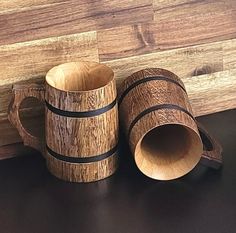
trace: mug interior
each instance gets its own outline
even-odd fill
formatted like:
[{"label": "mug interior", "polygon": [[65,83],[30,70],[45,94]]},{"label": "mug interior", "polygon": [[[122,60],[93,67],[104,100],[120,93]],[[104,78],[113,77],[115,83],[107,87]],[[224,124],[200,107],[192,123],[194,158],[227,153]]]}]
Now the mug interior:
[{"label": "mug interior", "polygon": [[174,124],[162,125],[164,126],[157,127],[151,130],[141,139],[136,148],[135,153],[135,160],[138,167],[144,174],[152,178],[160,180],[169,180],[177,178],[182,176],[186,174],[193,169],[200,159],[202,154],[203,148],[202,142],[198,134],[192,129],[182,125]]},{"label": "mug interior", "polygon": [[46,82],[51,86],[60,90],[65,91],[89,91],[97,89],[106,86],[113,79],[114,75],[113,71],[107,66],[99,63],[93,62],[88,62],[84,61],[82,62],[74,62],[62,64],[52,68],[46,75]]}]

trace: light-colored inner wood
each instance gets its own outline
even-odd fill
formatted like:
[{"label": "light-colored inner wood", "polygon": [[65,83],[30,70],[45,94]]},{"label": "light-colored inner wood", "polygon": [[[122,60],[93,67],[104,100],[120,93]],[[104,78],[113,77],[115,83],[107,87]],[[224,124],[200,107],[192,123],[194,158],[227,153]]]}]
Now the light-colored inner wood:
[{"label": "light-colored inner wood", "polygon": [[110,68],[105,65],[94,62],[71,62],[73,63],[68,63],[57,66],[53,68],[47,73],[46,78],[47,83],[52,86],[58,89],[65,91],[87,91],[97,89],[105,86],[113,79],[114,73]]},{"label": "light-colored inner wood", "polygon": [[201,140],[195,131],[187,127],[180,125],[173,124],[169,124],[155,128],[150,131],[141,139],[136,148],[135,155],[135,160],[137,165],[142,172],[146,175],[152,178],[162,180],[167,180],[174,179],[180,177],[184,175],[193,169],[200,159],[202,152],[202,144]]}]

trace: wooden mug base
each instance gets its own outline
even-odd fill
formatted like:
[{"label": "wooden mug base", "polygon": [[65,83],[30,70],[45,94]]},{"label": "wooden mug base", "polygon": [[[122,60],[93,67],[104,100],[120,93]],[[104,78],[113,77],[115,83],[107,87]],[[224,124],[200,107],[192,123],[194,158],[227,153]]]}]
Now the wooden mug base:
[{"label": "wooden mug base", "polygon": [[49,154],[49,152],[44,153],[46,154],[47,166],[50,172],[55,176],[60,179],[71,182],[82,182],[80,183],[92,182],[104,179],[112,175],[117,170],[118,164],[118,153],[116,152],[112,155],[107,158],[100,161],[88,163],[73,163],[67,162],[57,159]]}]

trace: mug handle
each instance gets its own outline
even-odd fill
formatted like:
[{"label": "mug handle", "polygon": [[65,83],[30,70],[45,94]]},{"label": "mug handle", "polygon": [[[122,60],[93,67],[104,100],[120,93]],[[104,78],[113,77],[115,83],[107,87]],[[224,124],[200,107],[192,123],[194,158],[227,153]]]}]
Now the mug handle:
[{"label": "mug handle", "polygon": [[211,168],[218,169],[222,166],[222,148],[219,142],[209,134],[203,125],[198,122],[197,123],[198,129],[203,143],[204,149],[202,156],[200,160],[200,163],[206,166]]},{"label": "mug handle", "polygon": [[45,94],[45,90],[44,85],[36,84],[32,84],[30,85],[13,85],[13,99],[12,99],[8,109],[8,118],[9,120],[12,124],[18,131],[22,139],[25,146],[29,146],[41,152],[43,152],[43,142],[38,138],[29,133],[24,127],[20,121],[19,112],[20,105],[23,100],[28,97],[33,97],[38,99],[39,101],[44,102],[45,98],[44,96]]}]

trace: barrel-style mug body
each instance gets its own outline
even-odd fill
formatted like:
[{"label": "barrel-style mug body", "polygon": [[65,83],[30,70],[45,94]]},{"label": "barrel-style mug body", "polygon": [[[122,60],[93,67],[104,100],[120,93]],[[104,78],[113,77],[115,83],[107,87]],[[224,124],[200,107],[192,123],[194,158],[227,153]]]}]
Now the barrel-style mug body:
[{"label": "barrel-style mug body", "polygon": [[46,145],[45,150],[47,165],[52,174],[64,180],[75,182],[89,182],[99,180],[107,177],[114,173],[117,167],[118,119],[118,113],[116,100],[117,96],[114,75],[111,69],[104,65],[93,62],[77,62],[72,63],[68,63],[55,67],[48,72],[46,78],[45,100],[46,104],[45,114],[46,122],[45,128],[46,134]]},{"label": "barrel-style mug body", "polygon": [[169,71],[163,69],[151,68],[139,71],[126,78],[119,88],[119,111],[121,124],[126,135],[137,166],[144,174],[152,178],[160,180],[168,180],[180,177],[191,171],[200,160],[203,149],[202,143],[192,111],[184,85],[180,79],[176,75]]}]

